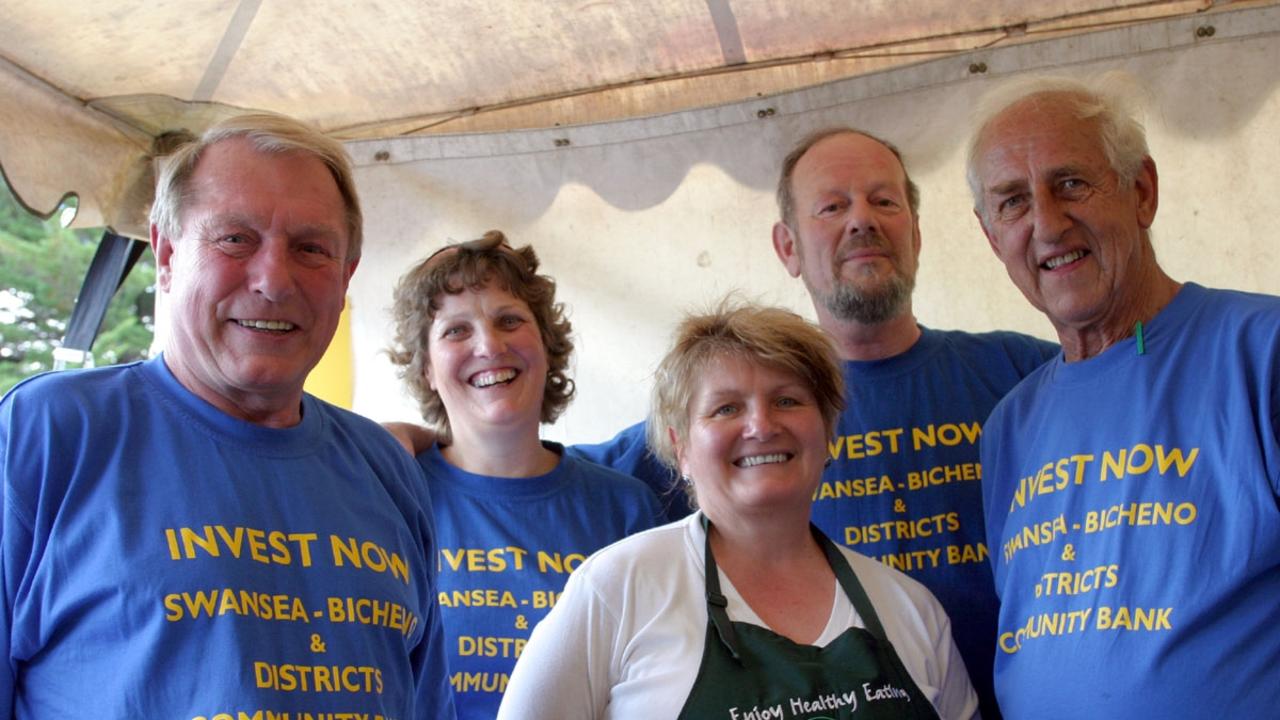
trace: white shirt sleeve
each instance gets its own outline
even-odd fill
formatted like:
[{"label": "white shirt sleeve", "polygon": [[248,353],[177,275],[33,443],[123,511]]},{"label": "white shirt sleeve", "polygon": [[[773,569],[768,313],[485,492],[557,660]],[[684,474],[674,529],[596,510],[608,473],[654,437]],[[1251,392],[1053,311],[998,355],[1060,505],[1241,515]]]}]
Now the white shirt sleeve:
[{"label": "white shirt sleeve", "polygon": [[942,631],[936,636],[934,657],[939,658],[939,691],[935,702],[935,706],[943,720],[981,720],[976,692],[972,685],[962,658],[952,636],[950,621],[939,604],[938,612],[942,614],[943,624]]},{"label": "white shirt sleeve", "polygon": [[552,611],[536,626],[513,671],[498,714],[498,720],[594,720],[603,716],[611,688],[610,669],[616,665],[611,640],[617,637],[618,621],[587,581],[584,572],[574,572]]},{"label": "white shirt sleeve", "polygon": [[867,593],[897,654],[919,688],[934,706],[942,720],[972,720],[979,717],[978,699],[951,633],[951,622],[945,611],[930,591],[917,581],[876,561],[844,548],[845,554]]}]

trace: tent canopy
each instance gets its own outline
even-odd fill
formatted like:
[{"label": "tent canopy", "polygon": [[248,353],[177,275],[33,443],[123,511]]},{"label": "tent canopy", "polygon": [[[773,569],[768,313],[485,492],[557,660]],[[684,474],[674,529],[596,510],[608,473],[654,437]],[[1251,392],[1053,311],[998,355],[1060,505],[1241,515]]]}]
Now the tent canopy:
[{"label": "tent canopy", "polygon": [[1052,337],[1052,329],[1007,280],[975,221],[962,165],[968,112],[986,89],[1015,75],[1048,72],[1080,76],[1123,68],[1154,94],[1145,121],[1160,175],[1161,203],[1153,235],[1161,263],[1171,276],[1214,286],[1274,293],[1280,265],[1275,242],[1280,192],[1274,168],[1280,165],[1280,2],[1007,2],[967,3],[915,0],[818,5],[814,0],[617,3],[602,2],[408,3],[401,0],[295,5],[257,1],[164,3],[10,0],[0,5],[6,36],[0,59],[0,164],[24,202],[48,214],[67,191],[80,195],[80,223],[144,237],[153,183],[153,145],[171,130],[199,131],[214,119],[243,110],[273,110],[302,117],[345,140],[354,162],[369,242],[349,291],[353,410],[377,419],[416,419],[417,412],[389,361],[391,288],[409,265],[443,244],[500,228],[518,244],[533,243],[574,324],[577,398],[547,437],[576,442],[602,439],[645,413],[648,381],[677,317],[733,292],[812,315],[804,285],[784,272],[770,245],[779,159],[805,133],[834,125],[853,125],[897,143],[924,198],[919,218],[924,247],[912,312],[924,326],[978,331],[1002,328]]},{"label": "tent canopy", "polygon": [[174,3],[13,0],[0,6],[5,35],[0,62],[0,163],[12,188],[31,210],[47,216],[69,192],[79,196],[78,226],[105,225],[144,238],[151,194],[153,143],[169,130],[199,131],[222,116],[246,110],[270,110],[305,119],[343,140],[378,139],[440,133],[473,133],[577,125],[725,104],[961,53],[1184,15],[1275,3],[1202,0],[989,0],[983,3],[913,0],[853,2],[733,0],[511,0],[504,3],[400,0],[322,0],[302,5],[270,0],[222,0]]}]

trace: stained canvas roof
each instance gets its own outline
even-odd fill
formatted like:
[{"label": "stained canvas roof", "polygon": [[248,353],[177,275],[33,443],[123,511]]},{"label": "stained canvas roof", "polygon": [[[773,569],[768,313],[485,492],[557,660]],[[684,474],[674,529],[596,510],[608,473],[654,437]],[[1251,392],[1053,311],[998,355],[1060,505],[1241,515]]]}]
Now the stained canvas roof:
[{"label": "stained canvas roof", "polygon": [[842,3],[819,0],[512,0],[502,2],[393,0],[224,0],[161,2],[150,0],[8,0],[0,8],[0,165],[22,201],[37,212],[51,213],[66,192],[80,195],[79,226],[108,224],[122,232],[143,235],[152,182],[150,161],[154,139],[175,128],[197,131],[223,115],[250,109],[278,111],[308,120],[341,139],[367,139],[430,133],[486,132],[589,123],[733,102],[962,52],[1170,17],[1273,2],[1101,0],[858,0]]}]

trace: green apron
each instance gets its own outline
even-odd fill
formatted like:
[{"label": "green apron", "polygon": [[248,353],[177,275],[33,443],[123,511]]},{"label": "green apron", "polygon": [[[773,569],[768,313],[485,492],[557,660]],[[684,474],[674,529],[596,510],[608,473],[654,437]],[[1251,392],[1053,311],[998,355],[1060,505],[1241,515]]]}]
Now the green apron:
[{"label": "green apron", "polygon": [[914,683],[887,638],[870,601],[844,556],[826,536],[811,526],[840,585],[867,628],[851,627],[825,647],[801,645],[759,626],[730,620],[726,611],[727,599],[721,594],[717,568],[711,550],[709,521],[702,519],[707,535],[705,550],[706,597],[709,617],[703,657],[696,679],[679,717],[690,720],[825,720],[856,718],[938,718],[936,711]]}]

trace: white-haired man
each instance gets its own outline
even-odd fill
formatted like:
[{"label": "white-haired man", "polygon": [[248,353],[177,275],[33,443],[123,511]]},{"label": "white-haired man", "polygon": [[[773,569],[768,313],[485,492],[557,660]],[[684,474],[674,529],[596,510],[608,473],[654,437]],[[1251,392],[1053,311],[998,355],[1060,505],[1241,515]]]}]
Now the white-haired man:
[{"label": "white-haired man", "polygon": [[999,90],[988,100],[970,147],[968,171],[977,215],[994,251],[1027,299],[1050,318],[1064,353],[1027,378],[992,412],[983,436],[984,504],[1000,608],[995,684],[1002,710],[1010,718],[1273,716],[1280,704],[1276,602],[1280,586],[1280,298],[1205,288],[1171,279],[1157,263],[1149,232],[1158,206],[1158,176],[1143,135],[1113,77],[1090,83],[1041,78]]},{"label": "white-haired man", "polygon": [[334,334],[361,248],[361,215],[348,161],[342,146],[297,121],[262,114],[226,120],[177,153],[160,174],[151,231],[159,284],[172,309],[162,356],[132,365],[44,375],[19,384],[0,404],[0,470],[5,492],[0,539],[0,633],[8,650],[8,672],[0,673],[0,717],[87,718],[341,717],[453,718],[436,598],[431,510],[416,466],[377,425],[304,394],[302,385]]}]

